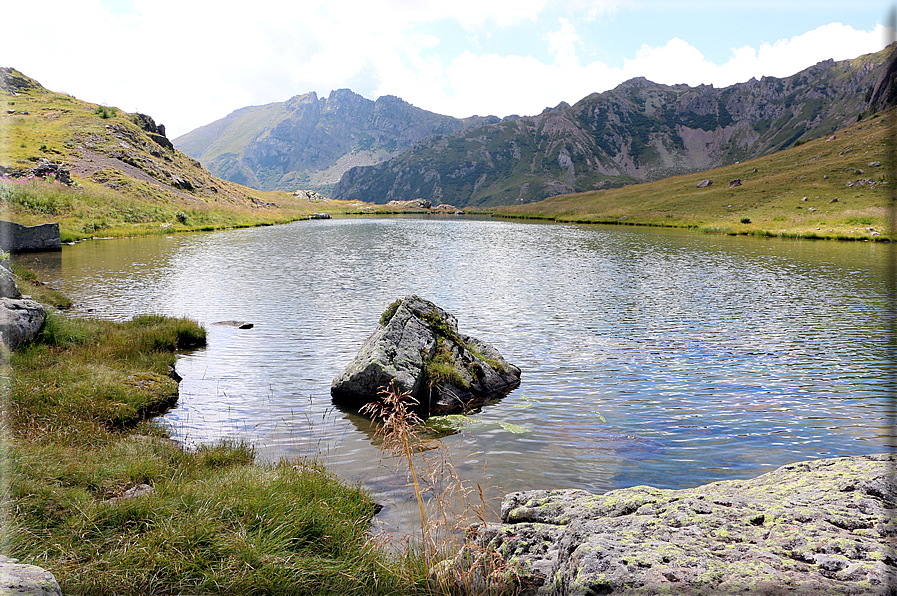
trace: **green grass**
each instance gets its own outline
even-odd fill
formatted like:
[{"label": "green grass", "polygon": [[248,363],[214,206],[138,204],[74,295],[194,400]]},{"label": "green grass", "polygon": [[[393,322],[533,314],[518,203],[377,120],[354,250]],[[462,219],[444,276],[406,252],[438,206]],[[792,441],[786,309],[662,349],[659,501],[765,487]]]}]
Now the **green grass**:
[{"label": "green grass", "polygon": [[[77,187],[70,187],[54,181],[34,180],[25,182],[0,180],[0,208],[5,218],[27,226],[57,221],[60,225],[60,235],[63,243],[99,237],[117,237],[172,233],[188,231],[203,231],[285,223],[307,218],[311,212],[311,206],[273,210],[255,210],[238,206],[197,203],[190,206],[168,199],[162,189],[149,183],[131,180],[116,174],[117,189],[88,181]],[[317,207],[321,212],[328,209]]]},{"label": "green grass", "polygon": [[[3,553],[52,571],[66,594],[426,594],[426,563],[412,549],[396,555],[368,534],[376,505],[362,489],[346,485],[313,460],[282,461],[274,465],[256,465],[252,448],[244,444],[223,443],[189,451],[174,443],[152,417],[169,407],[177,398],[177,383],[166,375],[177,351],[204,345],[205,331],[191,320],[142,315],[124,323],[68,318],[52,312],[37,338],[10,356],[4,375],[9,395],[4,404],[6,438],[3,457],[4,524],[0,540]],[[144,484],[153,487],[151,495],[118,500],[129,489]],[[23,291],[38,280],[23,280]]]},{"label": "green grass", "polygon": [[462,389],[470,389],[470,384],[457,367],[451,352],[445,345],[441,339],[440,344],[432,358],[431,358],[424,363],[424,374],[430,388],[432,388],[448,383]]},{"label": "green grass", "polygon": [[[835,133],[835,140],[815,139],[772,155],[698,173],[672,177],[622,188],[558,196],[537,203],[493,209],[494,214],[505,217],[544,219],[566,222],[599,223],[689,228],[714,233],[809,238],[884,240],[897,238],[890,228],[890,198],[895,191],[886,167],[867,165],[876,161],[887,163],[889,137],[888,120],[896,115],[892,112],[865,119]],[[876,182],[873,188],[868,185],[848,187],[846,183],[871,178]],[[696,184],[705,177],[714,181],[710,187],[698,189]],[[729,188],[729,181],[740,178],[743,185]]]},{"label": "green grass", "polygon": [[392,319],[402,302],[402,299],[397,299],[389,305],[385,311],[381,315],[379,321],[379,325],[384,326],[388,325]]}]

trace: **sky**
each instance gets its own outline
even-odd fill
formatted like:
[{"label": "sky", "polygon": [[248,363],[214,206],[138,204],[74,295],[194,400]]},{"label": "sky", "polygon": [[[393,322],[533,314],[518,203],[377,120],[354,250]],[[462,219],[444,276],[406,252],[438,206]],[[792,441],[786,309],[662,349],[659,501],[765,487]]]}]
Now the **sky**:
[{"label": "sky", "polygon": [[348,88],[370,99],[391,94],[425,110],[460,117],[475,115],[534,115],[563,101],[572,104],[590,94],[607,90],[640,75],[657,83],[726,86],[764,76],[785,77],[826,59],[843,60],[881,50],[892,37],[893,3],[876,0],[757,0],[733,2],[728,0],[250,0],[41,0],[38,11],[28,2],[7,3],[0,21],[0,66],[14,67],[54,91],[67,93],[84,100],[148,114],[164,125],[171,140],[242,107],[283,101],[312,91],[325,98],[334,89]]}]

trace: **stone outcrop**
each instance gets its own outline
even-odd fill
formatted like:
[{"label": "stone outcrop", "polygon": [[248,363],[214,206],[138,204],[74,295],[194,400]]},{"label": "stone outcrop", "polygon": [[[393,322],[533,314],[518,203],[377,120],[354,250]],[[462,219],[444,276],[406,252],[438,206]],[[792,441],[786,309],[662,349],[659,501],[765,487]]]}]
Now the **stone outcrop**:
[{"label": "stone outcrop", "polygon": [[297,190],[293,192],[293,196],[297,198],[306,200],[310,202],[325,202],[331,200],[323,195],[313,190]]},{"label": "stone outcrop", "polygon": [[8,596],[62,596],[62,592],[56,579],[49,571],[36,566],[21,563],[16,559],[0,556],[0,594]]},{"label": "stone outcrop", "polygon": [[458,215],[463,215],[464,211],[452,205],[448,204],[441,204],[431,208],[434,213],[448,213]]},{"label": "stone outcrop", "polygon": [[32,226],[26,226],[12,222],[0,221],[0,249],[10,252],[27,252],[61,250],[61,241],[58,223],[50,223]]},{"label": "stone outcrop", "polygon": [[7,349],[12,350],[34,338],[39,331],[46,317],[46,311],[43,305],[21,294],[11,272],[5,266],[0,266],[0,341]]},{"label": "stone outcrop", "polygon": [[13,179],[30,177],[45,178],[51,177],[58,182],[68,186],[73,185],[70,170],[62,164],[54,162],[46,158],[41,158],[34,168],[24,168],[0,166],[0,176]]},{"label": "stone outcrop", "polygon": [[355,407],[377,400],[379,391],[394,380],[399,388],[410,393],[420,403],[423,415],[454,413],[476,408],[488,399],[503,395],[519,385],[520,369],[508,363],[495,348],[486,342],[458,333],[457,318],[430,302],[413,294],[392,304],[382,316],[379,327],[365,342],[351,363],[332,383],[331,393],[335,402]]},{"label": "stone outcrop", "polygon": [[150,138],[158,144],[170,150],[174,150],[174,145],[167,137],[164,124],[156,124],[153,118],[145,114],[139,113],[135,113],[132,117],[134,121],[147,135]]},{"label": "stone outcrop", "polygon": [[429,209],[433,206],[430,200],[417,198],[419,199],[405,200],[392,200],[387,203],[387,205],[415,209]]},{"label": "stone outcrop", "polygon": [[[476,594],[488,587],[509,593],[556,595],[627,594],[893,594],[897,581],[897,557],[894,540],[897,535],[897,481],[894,474],[897,455],[883,454],[797,462],[752,479],[723,481],[683,490],[664,490],[641,485],[597,495],[579,490],[540,490],[507,494],[501,509],[502,523],[472,526],[462,553],[433,570],[444,578],[465,575],[466,590]],[[475,572],[485,553],[498,553],[519,574],[516,582],[495,575]]]},{"label": "stone outcrop", "polygon": [[0,298],[0,340],[8,349],[13,350],[34,338],[39,331],[46,317],[46,311],[42,305],[31,299],[20,299]]}]

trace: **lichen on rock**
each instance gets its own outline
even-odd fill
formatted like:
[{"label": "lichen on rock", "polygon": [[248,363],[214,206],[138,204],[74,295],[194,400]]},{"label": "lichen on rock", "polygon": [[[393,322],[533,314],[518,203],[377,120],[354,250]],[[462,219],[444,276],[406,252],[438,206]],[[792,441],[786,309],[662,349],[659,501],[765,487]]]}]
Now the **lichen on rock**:
[{"label": "lichen on rock", "polygon": [[461,334],[455,317],[433,303],[413,294],[391,304],[381,316],[378,328],[366,341],[345,371],[332,382],[331,393],[335,402],[358,408],[377,399],[380,390],[394,380],[399,389],[408,393],[420,403],[424,415],[455,413],[474,409],[487,400],[507,393],[519,385],[520,369],[508,363],[494,347],[485,341]]},{"label": "lichen on rock", "polygon": [[539,490],[508,494],[503,501],[500,524],[474,525],[469,531],[467,544],[457,556],[441,564],[442,573],[451,568],[462,579],[479,553],[496,553],[519,571],[503,589],[508,593],[572,596],[603,593],[637,594],[892,594],[897,581],[897,557],[893,541],[897,535],[897,482],[894,475],[897,455],[882,454],[797,462],[752,479],[722,481],[680,491],[638,486],[597,495],[580,490]]}]

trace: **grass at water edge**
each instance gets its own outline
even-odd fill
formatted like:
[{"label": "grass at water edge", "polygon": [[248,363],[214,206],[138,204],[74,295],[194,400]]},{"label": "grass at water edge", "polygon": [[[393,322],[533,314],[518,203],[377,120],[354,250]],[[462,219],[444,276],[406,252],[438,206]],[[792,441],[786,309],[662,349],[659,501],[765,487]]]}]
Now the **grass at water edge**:
[{"label": "grass at water edge", "polygon": [[[426,564],[413,548],[397,555],[369,534],[375,504],[363,490],[345,484],[313,460],[283,461],[273,465],[255,464],[252,446],[225,442],[188,451],[172,441],[165,429],[151,419],[176,400],[177,383],[166,375],[178,351],[204,344],[205,332],[193,321],[145,315],[124,323],[68,318],[54,311],[35,340],[9,356],[3,369],[9,397],[3,402],[3,523],[0,545],[3,553],[52,571],[66,594],[179,593],[304,594],[401,594],[432,593],[426,583]],[[146,485],[153,488],[151,494],[127,499],[128,491]],[[22,292],[32,292],[34,281],[21,280]]]}]

